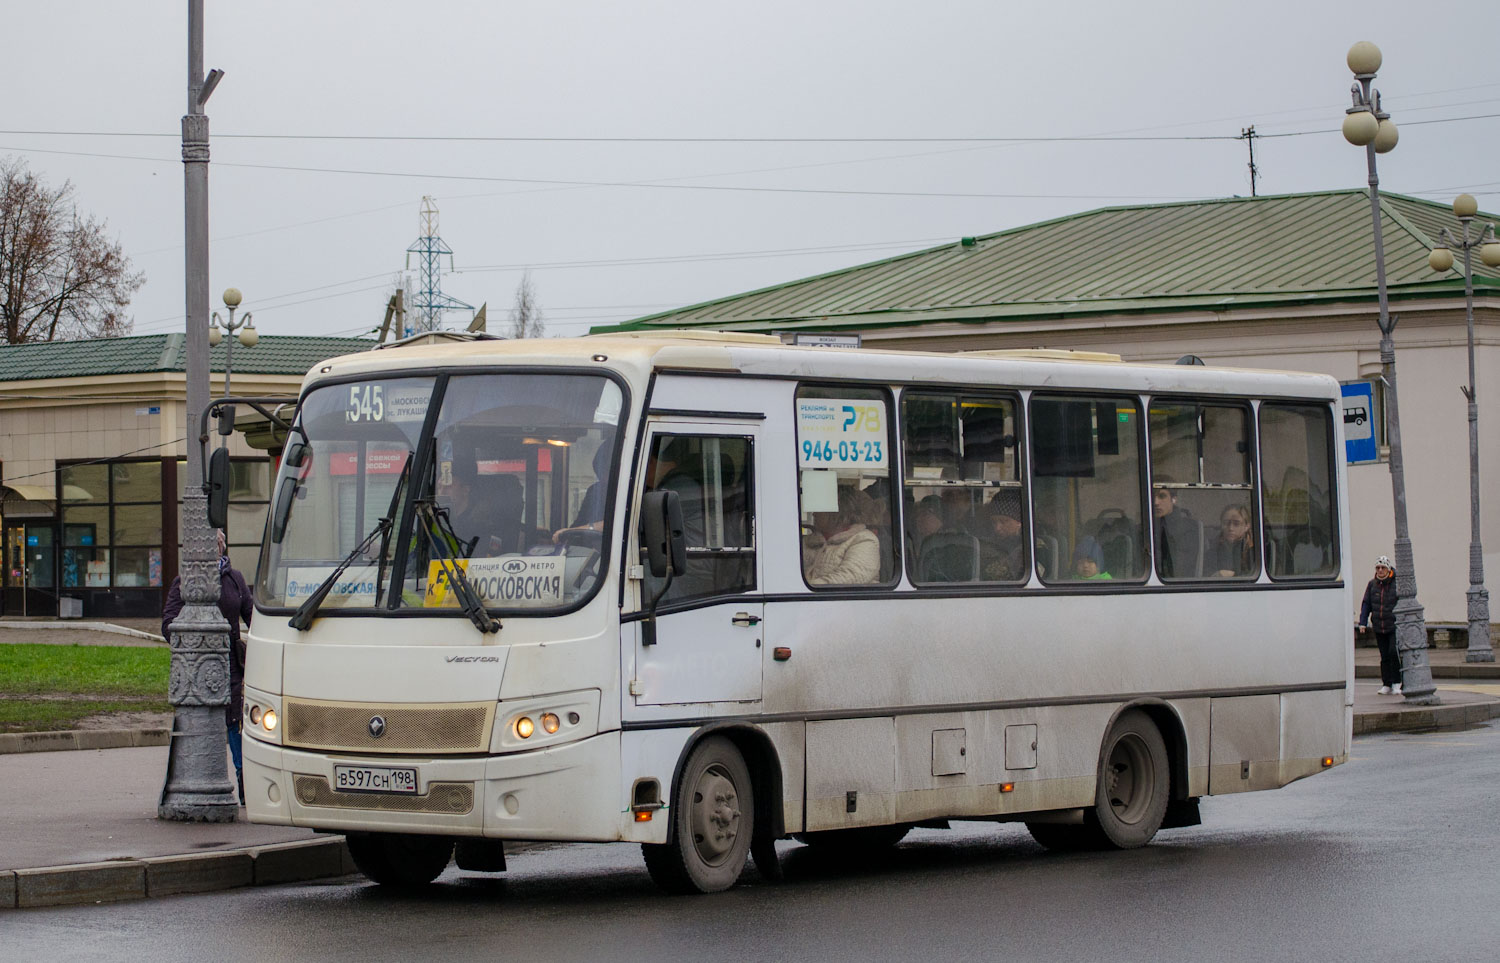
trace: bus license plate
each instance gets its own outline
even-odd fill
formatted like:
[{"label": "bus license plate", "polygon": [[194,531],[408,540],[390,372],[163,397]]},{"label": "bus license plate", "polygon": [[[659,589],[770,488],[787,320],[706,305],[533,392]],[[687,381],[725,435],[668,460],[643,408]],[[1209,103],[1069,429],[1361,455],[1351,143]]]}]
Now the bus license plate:
[{"label": "bus license plate", "polygon": [[335,766],[335,790],[349,792],[378,792],[402,794],[417,794],[417,770],[413,768],[398,768],[351,766]]}]

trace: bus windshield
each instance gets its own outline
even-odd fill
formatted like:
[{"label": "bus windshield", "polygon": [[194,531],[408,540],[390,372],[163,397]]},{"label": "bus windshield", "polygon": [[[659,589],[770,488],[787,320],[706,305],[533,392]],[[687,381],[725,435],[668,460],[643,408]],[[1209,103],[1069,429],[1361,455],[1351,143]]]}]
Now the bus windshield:
[{"label": "bus windshield", "polygon": [[537,614],[569,608],[590,594],[603,571],[604,529],[623,395],[616,382],[597,375],[508,373],[381,379],[319,387],[308,393],[282,459],[255,591],[261,606],[295,608],[323,589],[319,610],[382,608],[460,609],[465,581],[488,610]]}]

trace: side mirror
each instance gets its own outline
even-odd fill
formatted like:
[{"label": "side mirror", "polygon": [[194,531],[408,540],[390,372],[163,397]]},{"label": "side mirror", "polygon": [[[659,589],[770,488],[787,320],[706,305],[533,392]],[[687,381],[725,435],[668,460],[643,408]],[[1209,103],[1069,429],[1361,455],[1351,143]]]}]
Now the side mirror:
[{"label": "side mirror", "polygon": [[226,529],[230,482],[230,456],[227,448],[218,448],[213,451],[209,459],[206,488],[208,497],[207,508],[208,519],[210,527],[218,529]]},{"label": "side mirror", "polygon": [[654,577],[661,578],[685,572],[687,565],[687,552],[680,497],[676,491],[650,491],[644,495],[642,505],[642,542],[647,554],[648,569]]},{"label": "side mirror", "polygon": [[304,463],[308,447],[304,441],[290,441],[284,449],[283,462],[292,467],[300,468]]}]

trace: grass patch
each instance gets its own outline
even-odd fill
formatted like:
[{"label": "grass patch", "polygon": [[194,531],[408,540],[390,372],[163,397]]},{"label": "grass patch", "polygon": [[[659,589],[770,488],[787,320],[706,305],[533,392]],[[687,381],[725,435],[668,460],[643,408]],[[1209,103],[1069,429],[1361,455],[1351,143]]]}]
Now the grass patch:
[{"label": "grass patch", "polygon": [[42,644],[0,644],[0,702],[8,702],[19,697],[41,695],[92,695],[115,699],[166,698],[170,665],[170,650],[164,647],[48,645]]},{"label": "grass patch", "polygon": [[73,728],[81,719],[104,713],[127,712],[171,712],[172,708],[166,700],[60,700],[54,699],[36,700],[0,698],[0,732],[31,732],[64,730]]}]

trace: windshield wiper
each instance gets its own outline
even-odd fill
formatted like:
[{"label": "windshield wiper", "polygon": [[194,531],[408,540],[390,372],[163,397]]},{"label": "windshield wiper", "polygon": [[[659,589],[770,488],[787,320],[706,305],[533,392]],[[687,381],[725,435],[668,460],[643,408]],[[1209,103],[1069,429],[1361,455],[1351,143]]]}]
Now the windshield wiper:
[{"label": "windshield wiper", "polygon": [[459,542],[448,521],[446,511],[438,510],[430,499],[416,502],[416,508],[433,554],[458,600],[463,611],[481,632],[488,634],[496,632],[502,627],[500,622],[490,617],[483,603],[451,551],[450,546]]},{"label": "windshield wiper", "polygon": [[290,626],[300,631],[306,631],[316,617],[319,608],[336,584],[338,579],[355,559],[361,556],[368,548],[377,536],[389,531],[392,523],[390,518],[381,518],[366,538],[350,552],[328,577],[321,582],[316,590],[305,599],[289,622]]},{"label": "windshield wiper", "polygon": [[386,515],[382,520],[384,527],[380,545],[375,604],[379,608],[385,591],[385,571],[391,536],[394,530],[394,521],[402,490],[408,480],[411,464],[414,453],[409,450],[403,465],[390,501]]}]

